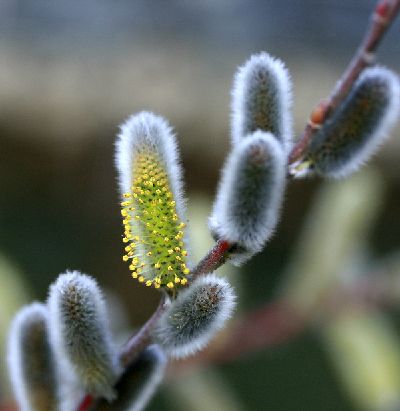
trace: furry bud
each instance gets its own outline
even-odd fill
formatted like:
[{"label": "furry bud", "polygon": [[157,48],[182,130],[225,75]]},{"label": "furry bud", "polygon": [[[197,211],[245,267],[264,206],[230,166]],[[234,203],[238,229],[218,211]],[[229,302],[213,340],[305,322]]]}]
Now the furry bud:
[{"label": "furry bud", "polygon": [[117,394],[117,399],[110,404],[103,400],[96,408],[97,411],[140,411],[144,410],[150,400],[164,377],[167,362],[164,352],[156,345],[152,345],[144,351],[138,357],[128,368],[121,377],[115,387]]},{"label": "furry bud", "polygon": [[162,118],[147,112],[143,112],[129,118],[121,127],[121,132],[116,143],[116,163],[119,174],[122,199],[121,210],[125,232],[124,241],[126,254],[122,257],[129,265],[133,277],[148,286],[173,288],[187,283],[186,276],[190,273],[187,264],[187,254],[184,243],[184,230],[185,226],[184,203],[182,196],[181,169],[179,164],[175,138],[168,123]]},{"label": "furry bud", "polygon": [[325,123],[314,137],[303,161],[310,169],[314,169],[316,173],[326,177],[338,178],[345,177],[358,170],[360,166],[368,160],[389,133],[399,116],[400,98],[400,88],[398,76],[391,71],[383,67],[373,67],[363,71],[353,88],[344,102]]},{"label": "furry bud", "polygon": [[49,341],[47,328],[48,314],[46,306],[39,303],[33,303],[18,312],[11,326],[10,334],[8,344],[8,359],[10,375],[16,398],[21,411],[53,411],[57,409],[57,394],[56,371],[53,355]]},{"label": "furry bud", "polygon": [[194,354],[204,348],[221,328],[230,317],[235,305],[235,294],[231,286],[225,279],[219,278],[211,274],[197,278],[189,288],[181,291],[161,317],[156,327],[154,337],[170,357],[177,358],[183,358]]},{"label": "furry bud", "polygon": [[279,142],[269,133],[257,131],[234,147],[225,165],[211,216],[209,220],[210,229],[215,237],[223,239],[238,246],[243,253],[232,254],[232,261],[239,264],[261,250],[274,231],[276,225],[284,191],[286,170],[286,158]]},{"label": "furry bud", "polygon": [[286,153],[290,149],[292,137],[292,123],[290,111],[292,98],[291,93],[292,86],[289,74],[283,63],[278,59],[273,58],[269,54],[262,52],[251,57],[238,71],[235,77],[232,95],[232,143],[236,144],[250,134],[258,130],[272,133],[284,145]]},{"label": "furry bud", "polygon": [[66,369],[72,369],[73,373],[79,380],[85,391],[95,396],[104,397],[110,400],[114,397],[113,386],[119,373],[119,365],[116,353],[113,346],[107,322],[106,308],[101,291],[93,278],[75,271],[60,275],[55,283],[51,286],[48,303],[50,315],[50,336],[53,347],[59,361],[64,364]]}]

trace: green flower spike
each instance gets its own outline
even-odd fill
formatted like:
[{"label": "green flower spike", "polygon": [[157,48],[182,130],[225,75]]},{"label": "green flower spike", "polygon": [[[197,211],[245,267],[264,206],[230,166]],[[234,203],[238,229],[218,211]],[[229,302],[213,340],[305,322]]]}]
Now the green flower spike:
[{"label": "green flower spike", "polygon": [[187,283],[187,276],[190,271],[187,265],[187,254],[184,237],[184,203],[182,197],[181,170],[179,166],[175,139],[167,122],[162,118],[147,112],[142,112],[129,118],[122,126],[116,145],[116,163],[120,179],[120,188],[123,199],[121,213],[123,218],[125,253],[123,260],[127,262],[134,278],[148,286],[173,288]]}]

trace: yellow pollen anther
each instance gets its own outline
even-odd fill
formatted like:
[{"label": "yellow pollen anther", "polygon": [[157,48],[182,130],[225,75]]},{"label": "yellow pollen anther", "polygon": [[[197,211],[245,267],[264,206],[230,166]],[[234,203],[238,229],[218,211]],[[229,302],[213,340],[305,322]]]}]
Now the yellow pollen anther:
[{"label": "yellow pollen anther", "polygon": [[157,269],[159,269],[161,267],[160,263],[157,263],[153,266]]},{"label": "yellow pollen anther", "polygon": [[173,252],[173,249],[169,249],[168,252],[168,254],[171,254],[169,255],[173,254],[174,250]]},{"label": "yellow pollen anther", "polygon": [[148,287],[152,285],[152,281],[148,280],[147,282],[146,280],[146,286]]},{"label": "yellow pollen anther", "polygon": [[124,217],[126,217],[128,215],[128,211],[126,209],[122,209],[121,211],[121,215]]},{"label": "yellow pollen anther", "polygon": [[131,251],[131,246],[129,245],[125,247],[125,251],[127,252]]},{"label": "yellow pollen anther", "polygon": [[174,287],[174,283],[173,282],[169,282],[168,284],[167,282],[167,287],[169,288],[173,288]]},{"label": "yellow pollen anther", "polygon": [[173,271],[173,270],[172,266],[168,266],[167,269],[169,271]]},{"label": "yellow pollen anther", "polygon": [[123,241],[125,243],[129,242],[129,240],[126,236],[125,238],[124,236]]},{"label": "yellow pollen anther", "polygon": [[137,279],[138,278],[138,274],[135,272],[132,273],[132,278]]},{"label": "yellow pollen anther", "polygon": [[181,285],[185,285],[188,281],[186,278],[183,278],[181,281]]},{"label": "yellow pollen anther", "polygon": [[130,198],[131,196],[131,194],[129,193],[124,193],[123,196],[123,198]]},{"label": "yellow pollen anther", "polygon": [[190,273],[190,270],[187,268],[183,270],[183,273],[187,275],[188,274]]},{"label": "yellow pollen anther", "polygon": [[158,283],[154,283],[154,287],[157,289],[160,288],[160,284]]},{"label": "yellow pollen anther", "polygon": [[177,283],[177,284],[181,282],[180,278],[179,277],[175,277],[175,281],[174,279],[175,283]]},{"label": "yellow pollen anther", "polygon": [[164,240],[164,242],[168,243],[170,240],[168,237],[165,237]]},{"label": "yellow pollen anther", "polygon": [[144,282],[145,279],[142,275],[138,277],[138,281],[140,282]]},{"label": "yellow pollen anther", "polygon": [[187,256],[188,254],[186,250],[183,250],[181,254],[184,256]]},{"label": "yellow pollen anther", "polygon": [[149,252],[148,251],[146,255],[148,256],[151,256],[152,254],[152,252],[150,251]]},{"label": "yellow pollen anther", "polygon": [[123,261],[126,261],[124,262],[128,261],[129,257],[128,255],[125,255],[122,257]]}]

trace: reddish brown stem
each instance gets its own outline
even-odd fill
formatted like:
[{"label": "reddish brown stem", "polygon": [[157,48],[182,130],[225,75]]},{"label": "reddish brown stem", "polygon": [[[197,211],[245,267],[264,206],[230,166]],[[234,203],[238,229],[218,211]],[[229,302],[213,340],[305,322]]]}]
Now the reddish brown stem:
[{"label": "reddish brown stem", "polygon": [[90,395],[89,394],[85,396],[80,405],[78,411],[84,411],[88,410],[92,406],[94,402],[94,398]]},{"label": "reddish brown stem", "polygon": [[192,279],[198,276],[213,272],[223,264],[224,264],[227,259],[229,255],[229,251],[233,245],[224,240],[218,240],[214,246],[202,260],[198,264],[192,271],[191,276]]},{"label": "reddish brown stem", "polygon": [[370,65],[374,61],[375,53],[380,43],[388,29],[398,14],[400,9],[400,0],[381,0],[377,4],[371,17],[371,22],[356,53],[350,62],[341,79],[329,98],[321,103],[318,104],[311,114],[310,119],[297,143],[293,149],[289,156],[289,164],[292,164],[302,159],[314,135],[321,126],[344,100],[363,69]]},{"label": "reddish brown stem", "polygon": [[139,354],[148,346],[151,340],[151,333],[157,321],[162,314],[165,310],[166,306],[166,299],[167,298],[163,297],[154,313],[152,315],[141,328],[141,329],[130,338],[128,340],[123,347],[120,355],[120,359],[121,365],[125,368],[130,365],[137,356]]}]

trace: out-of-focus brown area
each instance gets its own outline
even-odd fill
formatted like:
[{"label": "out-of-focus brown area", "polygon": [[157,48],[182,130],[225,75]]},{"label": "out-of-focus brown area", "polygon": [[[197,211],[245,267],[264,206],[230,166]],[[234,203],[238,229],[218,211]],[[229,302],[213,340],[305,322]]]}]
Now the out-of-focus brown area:
[{"label": "out-of-focus brown area", "polygon": [[[113,145],[118,126],[128,115],[144,109],[154,111],[166,117],[176,129],[181,150],[190,207],[197,208],[189,199],[196,194],[209,199],[210,204],[229,145],[230,91],[235,70],[253,53],[264,50],[285,61],[292,75],[294,86],[294,114],[296,135],[301,132],[314,105],[331,90],[360,41],[374,2],[361,0],[332,2],[319,0],[185,1],[77,1],[59,2],[2,0],[0,7],[0,254],[17,266],[34,299],[45,300],[48,286],[66,268],[79,269],[96,277],[102,285],[120,297],[128,312],[131,326],[139,326],[150,314],[158,298],[157,292],[141,286],[130,278],[126,265],[122,261],[121,225],[113,157]],[[317,340],[311,334],[298,343],[226,366],[222,371],[244,410],[353,410],[340,389]],[[271,297],[284,269],[314,195],[321,182],[315,179],[290,183],[280,225],[273,240],[264,252],[243,269],[241,304],[244,310],[257,306]],[[385,190],[384,205],[369,240],[373,256],[385,255],[397,249],[400,226],[398,216],[400,204],[399,188],[400,130],[397,126],[392,137],[373,162],[383,175]],[[379,60],[397,71],[400,67],[399,21],[390,30],[379,51]],[[169,396],[160,394],[151,409],[173,409]],[[273,392],[263,390],[263,381],[270,378],[276,381]],[[0,399],[6,396],[6,389],[0,386]]]}]

